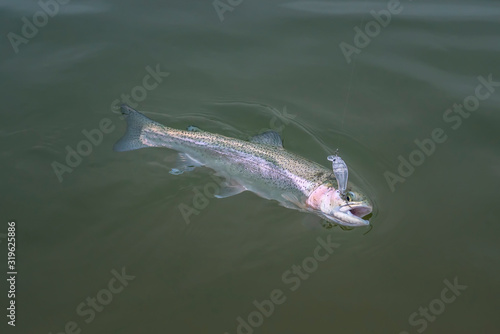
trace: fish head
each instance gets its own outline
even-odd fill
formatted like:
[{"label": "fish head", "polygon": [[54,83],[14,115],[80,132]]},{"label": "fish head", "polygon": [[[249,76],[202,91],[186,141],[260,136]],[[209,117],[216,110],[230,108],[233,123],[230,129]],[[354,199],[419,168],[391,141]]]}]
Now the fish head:
[{"label": "fish head", "polygon": [[341,225],[354,227],[357,226],[365,226],[369,225],[369,221],[362,218],[372,212],[372,206],[366,196],[360,192],[350,189],[343,195],[331,184],[323,184],[317,188],[311,193],[306,202],[307,206],[323,218],[327,220]]}]

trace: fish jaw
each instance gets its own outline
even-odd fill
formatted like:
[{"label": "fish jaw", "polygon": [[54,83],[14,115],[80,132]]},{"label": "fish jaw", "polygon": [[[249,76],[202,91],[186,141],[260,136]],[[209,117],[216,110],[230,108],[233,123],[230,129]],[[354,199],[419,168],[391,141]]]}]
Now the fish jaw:
[{"label": "fish jaw", "polygon": [[309,196],[306,202],[306,204],[310,210],[327,220],[341,225],[353,227],[369,225],[369,221],[361,218],[372,212],[372,206],[365,201],[353,202],[346,202],[342,197],[339,191],[329,184],[323,184],[316,188]]}]

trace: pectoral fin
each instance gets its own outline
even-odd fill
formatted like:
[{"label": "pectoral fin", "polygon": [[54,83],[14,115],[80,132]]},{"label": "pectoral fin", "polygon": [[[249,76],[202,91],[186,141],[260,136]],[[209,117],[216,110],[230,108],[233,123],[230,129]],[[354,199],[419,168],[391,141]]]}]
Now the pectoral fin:
[{"label": "pectoral fin", "polygon": [[198,167],[203,165],[188,155],[184,153],[179,153],[175,164],[175,167],[170,170],[169,173],[175,175],[179,175],[185,172],[191,171]]}]

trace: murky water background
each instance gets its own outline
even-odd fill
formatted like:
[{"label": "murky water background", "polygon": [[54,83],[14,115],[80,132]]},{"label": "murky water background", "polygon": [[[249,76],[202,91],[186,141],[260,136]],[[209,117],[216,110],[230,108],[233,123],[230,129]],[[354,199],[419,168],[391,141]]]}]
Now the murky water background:
[{"label": "murky water background", "polygon": [[[7,220],[17,222],[16,329],[2,323],[10,333],[292,333],[498,333],[499,258],[497,198],[500,162],[498,133],[500,85],[491,84],[476,91],[481,77],[500,83],[500,8],[496,1],[401,1],[399,5],[390,1],[264,1],[250,0],[215,3],[230,10],[218,14],[212,1],[73,1],[55,6],[50,0],[53,17],[39,15],[37,32],[22,27],[42,8],[34,1],[0,1],[2,107],[1,138],[1,263],[6,265]],[[112,108],[124,95],[130,95],[131,104],[159,122],[180,128],[193,124],[209,131],[245,138],[269,128],[281,132],[286,148],[328,166],[326,156],[338,147],[351,169],[351,180],[367,192],[375,204],[371,229],[323,229],[313,216],[286,209],[248,192],[223,200],[195,197],[197,191],[211,190],[212,172],[204,168],[177,177],[167,173],[176,155],[170,150],[150,149],[124,153],[111,152],[112,146],[126,128]],[[385,177],[398,175],[399,156],[420,163],[391,187]],[[429,155],[417,154],[415,141],[431,139],[436,130],[440,141]],[[66,163],[67,147],[89,154]],[[179,208],[184,205],[197,209],[187,224]],[[472,112],[446,112],[466,99]],[[95,144],[85,147],[83,130],[93,133]],[[382,15],[376,23],[373,13],[392,9],[390,22]],[[8,304],[5,280],[0,294],[4,311]],[[54,161],[66,166],[59,179],[54,170]],[[356,37],[356,26],[363,32],[368,24],[370,37]],[[340,45],[353,53],[346,57]]]}]

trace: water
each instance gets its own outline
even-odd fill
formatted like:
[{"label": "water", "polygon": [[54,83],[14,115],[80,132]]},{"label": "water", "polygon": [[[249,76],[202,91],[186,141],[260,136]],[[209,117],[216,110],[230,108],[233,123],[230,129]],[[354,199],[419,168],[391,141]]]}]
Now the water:
[{"label": "water", "polygon": [[[2,182],[1,233],[6,233],[9,219],[17,223],[16,330],[21,333],[238,333],[238,316],[246,322],[240,333],[418,333],[498,333],[499,223],[495,210],[500,161],[498,133],[500,87],[480,88],[481,97],[490,93],[467,118],[445,111],[474,93],[480,76],[500,81],[499,7],[496,1],[402,1],[385,28],[371,24],[370,41],[359,40],[349,64],[339,45],[343,42],[355,48],[355,26],[363,30],[374,19],[371,13],[389,8],[386,1],[244,1],[219,17],[211,1],[113,1],[85,2],[76,0],[59,7],[58,11],[15,51],[7,36],[10,31],[22,37],[23,17],[31,19],[40,8],[35,1],[1,1],[2,53],[0,67],[2,86],[1,163]],[[338,148],[349,167],[350,180],[365,190],[375,203],[371,229],[323,229],[313,216],[286,209],[248,193],[221,200],[209,198],[207,206],[202,200],[186,224],[179,207],[194,205],[195,189],[211,191],[214,179],[207,168],[178,176],[167,173],[175,156],[172,151],[151,149],[117,154],[110,149],[126,127],[111,108],[123,94],[131,95],[132,104],[155,120],[179,128],[193,124],[206,130],[244,138],[268,128],[281,132],[286,148],[330,167],[326,157]],[[66,147],[77,148],[92,151],[58,180],[52,163],[66,164]],[[421,164],[390,186],[385,176],[398,177],[399,155],[408,161],[410,155]],[[82,130],[92,131],[101,127],[109,132],[95,138],[96,145],[84,146]],[[440,143],[428,144],[429,156],[419,155],[415,141],[431,138],[434,130]],[[313,259],[318,246],[330,240],[336,245],[331,254],[320,248],[317,254],[323,261]],[[6,281],[0,285],[4,313],[8,303]],[[293,265],[304,265],[312,272],[292,273]],[[136,278],[117,282],[122,270]],[[454,294],[448,287],[456,279],[461,288]],[[6,263],[5,238],[2,234],[2,263]],[[14,333],[4,314],[1,326]],[[158,69],[156,80],[149,73]]]}]

